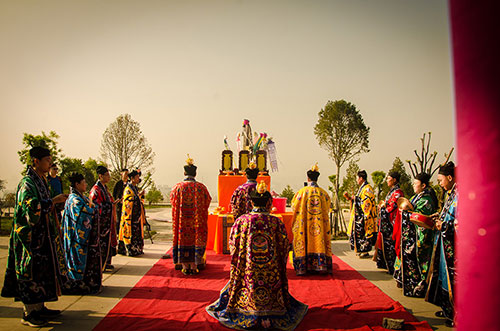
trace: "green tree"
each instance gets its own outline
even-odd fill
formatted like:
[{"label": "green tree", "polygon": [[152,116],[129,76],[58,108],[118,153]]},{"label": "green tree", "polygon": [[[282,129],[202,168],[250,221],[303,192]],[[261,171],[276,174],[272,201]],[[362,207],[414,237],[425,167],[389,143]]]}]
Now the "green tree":
[{"label": "green tree", "polygon": [[157,203],[163,200],[163,196],[161,192],[162,191],[159,191],[153,183],[150,188],[145,197],[145,198],[148,202],[149,206],[150,205],[154,203]]},{"label": "green tree", "polygon": [[360,113],[353,104],[344,100],[339,100],[335,101],[328,101],[324,108],[318,114],[318,121],[314,128],[314,132],[321,147],[328,151],[329,156],[334,162],[337,168],[336,181],[334,187],[337,192],[339,191],[339,181],[340,169],[345,163],[355,159],[360,154],[369,151],[369,133],[370,129],[366,126]]},{"label": "green tree", "polygon": [[84,163],[81,159],[75,158],[65,157],[60,160],[60,165],[61,171],[60,176],[62,181],[63,187],[63,192],[69,192],[70,183],[69,178],[73,172],[81,173],[84,177],[88,185],[88,192],[91,188],[94,185],[98,178],[96,171],[97,166],[102,165],[106,165],[91,158],[90,158]]},{"label": "green tree", "polygon": [[8,208],[8,213],[11,214],[11,208],[14,208],[15,206],[16,194],[14,193],[6,193],[4,197],[3,207],[6,208]]},{"label": "green tree", "polygon": [[380,196],[385,177],[386,177],[386,173],[382,171],[375,171],[371,173],[372,180],[374,185],[374,187],[377,191],[377,201],[381,200],[380,199]]},{"label": "green tree", "polygon": [[[342,185],[340,188],[340,192],[347,192],[350,196],[354,195],[357,191],[358,189],[357,178],[357,174],[360,169],[358,165],[355,161],[350,161],[348,167],[346,171],[346,175],[343,179]],[[342,199],[346,202],[348,201],[343,196],[342,194]]]},{"label": "green tree", "polygon": [[291,204],[291,202],[295,194],[293,190],[290,185],[287,185],[283,190],[280,195],[282,197],[287,198],[287,206],[290,206]]},{"label": "green tree", "polygon": [[[61,150],[57,146],[57,140],[59,137],[55,131],[50,131],[48,135],[42,131],[42,135],[36,135],[24,133],[22,143],[23,141],[24,148],[18,152],[21,163],[25,165],[32,164],[32,161],[29,152],[30,149],[37,146],[44,147],[50,150],[53,161],[56,162],[62,157]],[[23,170],[24,175],[25,170]]]},{"label": "green tree", "polygon": [[[390,172],[395,171],[401,174],[399,185],[405,196],[405,197],[409,198],[414,195],[413,187],[412,184],[412,180],[406,171],[405,165],[398,156],[393,162],[392,168],[388,171]],[[389,191],[389,187],[388,187],[386,182],[384,182],[382,188],[381,197],[384,199]]]},{"label": "green tree", "polygon": [[102,159],[110,164],[115,173],[120,172],[122,168],[135,169],[140,169],[144,171],[148,168],[152,166],[155,154],[146,139],[140,128],[140,123],[136,121],[128,114],[124,114],[117,117],[115,121],[111,123],[105,131],[101,143],[101,153]]}]

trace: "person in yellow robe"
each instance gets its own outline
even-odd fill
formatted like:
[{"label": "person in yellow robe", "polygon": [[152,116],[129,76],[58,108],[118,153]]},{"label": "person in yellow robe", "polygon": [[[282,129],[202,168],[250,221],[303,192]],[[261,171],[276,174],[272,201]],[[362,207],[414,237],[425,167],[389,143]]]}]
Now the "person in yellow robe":
[{"label": "person in yellow robe", "polygon": [[310,169],[307,173],[308,181],[308,185],[299,190],[295,195],[292,201],[293,217],[292,225],[293,239],[293,264],[297,275],[304,275],[308,273],[332,273],[331,231],[329,222],[330,198],[327,192],[318,186],[317,181],[320,174],[317,164]]},{"label": "person in yellow robe", "polygon": [[350,238],[351,248],[358,254],[360,258],[367,258],[377,237],[377,211],[374,192],[372,187],[367,181],[367,174],[365,170],[357,172],[357,181],[359,188],[355,196],[347,198],[351,201],[351,212],[350,219],[347,231]]}]

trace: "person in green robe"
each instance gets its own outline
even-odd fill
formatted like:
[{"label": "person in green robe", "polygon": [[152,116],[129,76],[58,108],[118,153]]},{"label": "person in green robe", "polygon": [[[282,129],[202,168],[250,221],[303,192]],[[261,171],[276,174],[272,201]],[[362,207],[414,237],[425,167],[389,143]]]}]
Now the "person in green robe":
[{"label": "person in green robe", "polygon": [[8,260],[4,282],[1,294],[4,297],[12,297],[24,303],[24,310],[21,323],[34,327],[39,327],[45,325],[47,321],[60,314],[59,310],[48,309],[43,303],[50,301],[57,301],[61,291],[60,286],[67,272],[60,239],[60,234],[54,205],[65,202],[67,195],[61,194],[51,198],[50,192],[46,177],[52,163],[52,158],[48,149],[41,147],[34,147],[29,151],[33,164],[27,167],[26,174],[20,182],[17,189],[12,231],[10,236]]}]

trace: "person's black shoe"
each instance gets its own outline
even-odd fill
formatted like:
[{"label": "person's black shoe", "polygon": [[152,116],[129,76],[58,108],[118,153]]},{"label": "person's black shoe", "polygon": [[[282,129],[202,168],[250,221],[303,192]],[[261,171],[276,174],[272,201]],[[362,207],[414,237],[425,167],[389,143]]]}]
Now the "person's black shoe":
[{"label": "person's black shoe", "polygon": [[111,264],[106,264],[105,266],[105,270],[113,270],[114,268],[115,267]]},{"label": "person's black shoe", "polygon": [[447,327],[451,328],[455,326],[455,322],[454,324],[453,320],[449,319],[446,319],[445,324]]},{"label": "person's black shoe", "polygon": [[37,311],[38,315],[42,318],[49,319],[59,316],[61,313],[61,311],[59,310],[48,309],[48,308],[44,306],[41,310]]},{"label": "person's black shoe", "polygon": [[21,323],[28,326],[33,327],[40,327],[44,326],[48,323],[46,319],[40,317],[37,311],[33,311],[29,314],[25,314],[27,313],[23,312],[23,316],[21,320]]},{"label": "person's black shoe", "polygon": [[436,313],[435,311],[435,316],[437,317],[444,318],[445,316],[443,311],[437,311]]}]

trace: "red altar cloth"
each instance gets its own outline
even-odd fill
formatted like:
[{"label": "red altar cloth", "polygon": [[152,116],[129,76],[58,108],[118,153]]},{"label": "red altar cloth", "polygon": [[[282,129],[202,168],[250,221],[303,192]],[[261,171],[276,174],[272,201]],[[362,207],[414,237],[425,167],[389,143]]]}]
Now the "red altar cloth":
[{"label": "red altar cloth", "polygon": [[[207,249],[212,249],[218,254],[223,254],[223,217],[228,215],[226,214],[209,214],[208,221],[208,230]],[[281,214],[272,214],[281,219],[285,226],[287,233],[288,238],[290,242],[293,240],[293,236],[291,228],[292,226],[292,212],[288,212]]]},{"label": "red altar cloth", "polygon": [[[239,186],[245,183],[247,180],[246,176],[242,175],[218,175],[218,193],[217,197],[218,199],[218,206],[224,208],[226,212],[229,212],[228,208],[229,206],[231,197],[235,189]],[[270,190],[271,180],[271,176],[258,176],[257,183],[263,180],[266,184],[269,191]]]}]

